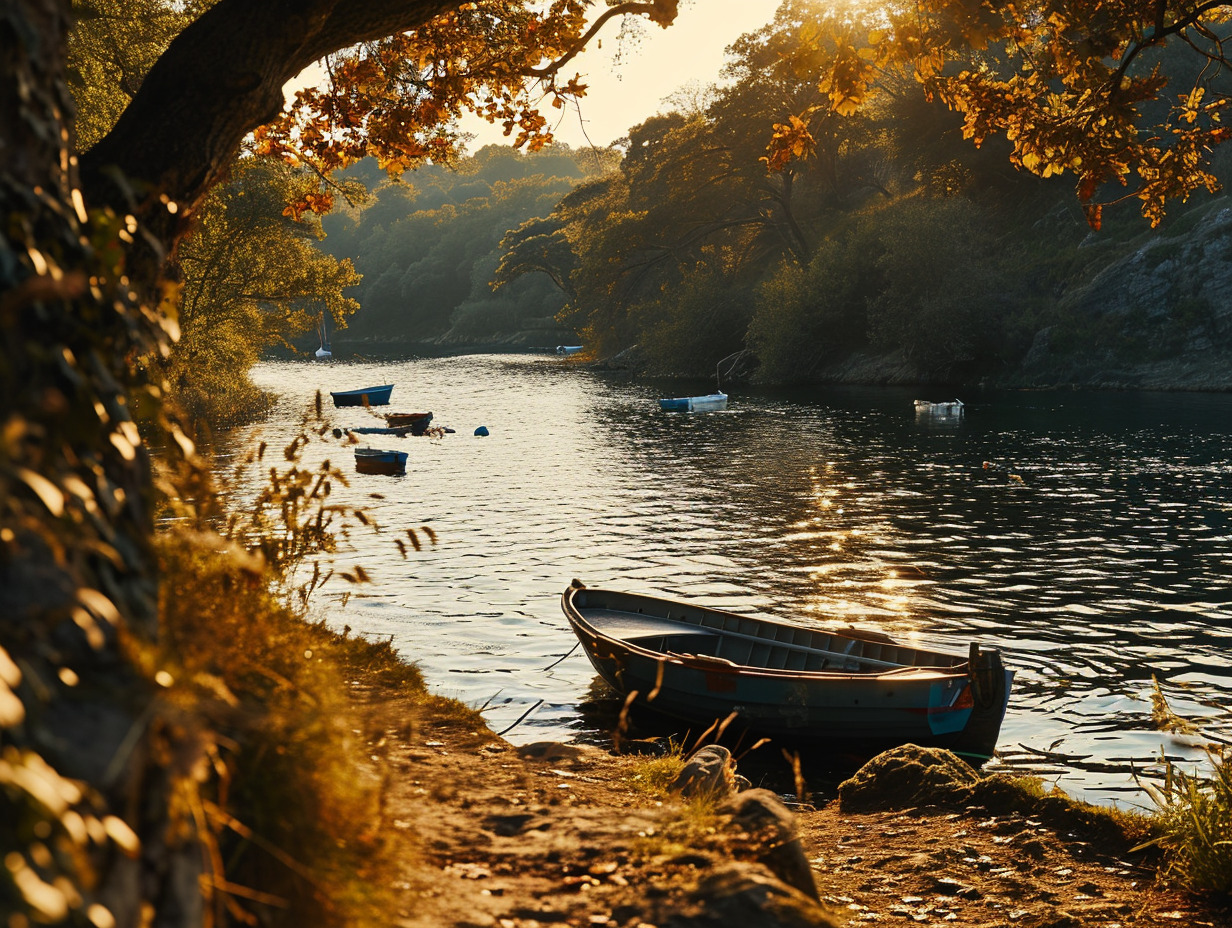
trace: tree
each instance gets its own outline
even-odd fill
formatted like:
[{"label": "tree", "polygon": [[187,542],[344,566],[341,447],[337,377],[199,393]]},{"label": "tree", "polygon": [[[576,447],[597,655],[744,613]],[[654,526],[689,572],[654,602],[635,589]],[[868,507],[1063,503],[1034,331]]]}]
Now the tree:
[{"label": "tree", "polygon": [[177,266],[182,276],[177,318],[181,336],[172,346],[163,372],[180,408],[194,421],[222,427],[242,421],[263,405],[260,393],[247,375],[263,349],[273,344],[288,344],[293,337],[315,328],[326,318],[331,331],[343,327],[360,304],[342,293],[361,281],[349,260],[337,260],[315,246],[324,235],[319,217],[309,212],[297,221],[283,214],[286,206],[307,183],[315,188],[315,178],[273,159],[244,157],[237,160],[231,180],[212,191],[202,208],[196,230],[179,246]]},{"label": "tree", "polygon": [[[639,343],[658,367],[675,372],[709,372],[717,359],[739,348],[752,302],[750,288],[767,265],[781,258],[806,263],[822,234],[837,216],[891,195],[878,151],[886,142],[879,111],[845,116],[821,111],[810,51],[814,46],[800,36],[832,35],[844,28],[830,19],[816,22],[817,9],[802,0],[787,0],[767,26],[743,36],[730,47],[723,85],[683,98],[686,112],[663,112],[630,129],[618,174],[567,197],[553,214],[550,228],[541,223],[507,236],[503,280],[515,271],[545,271],[564,284],[571,298],[563,319],[584,333],[588,346],[605,353]],[[815,157],[790,162],[769,173],[764,162],[765,126],[811,106]],[[724,294],[707,310],[702,307],[712,293]]]},{"label": "tree", "polygon": [[[1098,230],[1110,184],[1126,187],[1153,226],[1162,220],[1167,202],[1219,186],[1209,167],[1211,151],[1232,136],[1221,120],[1230,100],[1219,88],[1230,61],[1223,50],[1232,9],[1225,5],[1182,3],[1118,4],[1040,0],[1003,4],[965,0],[923,0],[845,14],[853,25],[842,43],[827,49],[818,42],[817,81],[832,112],[855,112],[863,103],[879,69],[908,66],[929,93],[964,115],[963,134],[977,144],[1000,132],[1012,143],[1011,160],[1017,166],[1044,177],[1072,172],[1090,224]],[[800,117],[777,126],[768,158],[776,167],[806,153],[814,142]],[[1199,63],[1197,68],[1165,67],[1159,52],[1178,45]],[[1169,76],[1189,77],[1188,86],[1169,87]]]},{"label": "tree", "polygon": [[590,170],[595,158],[562,146],[549,146],[537,152],[521,153],[509,147],[489,145],[445,169],[430,165],[416,172],[412,183],[383,180],[383,172],[373,177],[368,201],[362,208],[339,210],[325,220],[329,235],[323,246],[335,256],[351,258],[366,280],[353,291],[365,311],[355,318],[351,333],[356,339],[413,342],[444,337],[454,340],[513,336],[532,320],[540,327],[560,309],[562,298],[548,280],[524,279],[495,295],[490,287],[491,273],[499,262],[498,241],[503,232],[545,214]]},{"label": "tree", "polygon": [[[528,144],[545,137],[521,78],[535,76],[561,97],[584,92],[576,80],[557,85],[555,76],[604,20],[639,13],[666,27],[675,16],[675,0],[619,3],[588,22],[591,3],[557,0],[543,9],[515,0],[471,4],[452,0],[320,0],[218,0],[173,37],[110,129],[86,152],[76,150],[66,75],[69,0],[14,0],[0,11],[0,209],[0,386],[0,717],[5,747],[0,807],[5,823],[0,898],[39,922],[101,919],[90,907],[103,900],[118,925],[199,923],[201,853],[189,833],[168,831],[168,809],[198,760],[193,733],[175,725],[154,697],[160,684],[129,643],[157,637],[159,586],[152,543],[156,505],[193,505],[192,446],[163,405],[165,390],[142,359],[170,353],[176,291],[161,275],[211,190],[227,176],[243,138],[282,110],[282,86],[311,63],[340,49],[358,48],[335,67],[336,94],[406,87],[400,107],[338,110],[339,129],[360,118],[373,147],[395,168],[430,154],[407,139],[448,130],[450,101],[474,94],[474,106],[512,107]],[[325,167],[351,156],[305,130],[305,159]],[[189,474],[179,485],[156,484],[147,446],[161,445],[165,475]],[[378,61],[392,84],[377,89],[364,69]],[[301,205],[324,207],[323,193]],[[157,851],[140,856],[138,838]],[[104,829],[81,831],[86,820]],[[88,785],[84,794],[66,776]]]}]

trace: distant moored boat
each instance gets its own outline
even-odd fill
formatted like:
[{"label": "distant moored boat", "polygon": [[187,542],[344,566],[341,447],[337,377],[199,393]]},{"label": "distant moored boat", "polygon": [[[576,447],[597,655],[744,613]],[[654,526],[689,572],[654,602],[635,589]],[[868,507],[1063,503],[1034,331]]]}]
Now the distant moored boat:
[{"label": "distant moored boat", "polygon": [[320,347],[316,350],[315,355],[316,359],[321,360],[327,360],[332,358],[326,326],[325,317],[325,313],[322,312],[319,324]]},{"label": "distant moored boat", "polygon": [[671,398],[663,398],[658,401],[663,411],[685,411],[689,412],[720,411],[726,409],[728,397],[725,393],[718,392],[713,394],[702,396]]},{"label": "distant moored boat", "polygon": [[331,391],[331,396],[335,407],[389,405],[393,384],[388,384],[380,386],[343,391]]},{"label": "distant moored boat", "polygon": [[408,427],[412,435],[422,435],[428,429],[433,417],[433,412],[416,412],[412,413],[388,413],[383,416],[390,427]]},{"label": "distant moored boat", "polygon": [[388,475],[404,475],[408,456],[407,452],[374,449],[370,448],[359,448],[355,449],[356,469],[358,473]]},{"label": "distant moored boat", "polygon": [[964,404],[958,400],[942,402],[934,402],[922,400],[914,400],[914,407],[917,416],[955,417],[962,416],[964,412]]}]

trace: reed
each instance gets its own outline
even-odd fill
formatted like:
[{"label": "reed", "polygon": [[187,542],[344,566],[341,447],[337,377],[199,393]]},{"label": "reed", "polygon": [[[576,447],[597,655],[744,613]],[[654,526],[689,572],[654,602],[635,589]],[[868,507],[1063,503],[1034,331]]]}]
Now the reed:
[{"label": "reed", "polygon": [[206,901],[205,924],[357,926],[388,924],[392,889],[408,849],[390,844],[403,839],[382,825],[384,781],[366,759],[389,720],[365,705],[365,696],[374,692],[410,711],[416,705],[445,702],[427,695],[419,669],[401,659],[389,640],[376,641],[306,619],[311,602],[327,583],[356,585],[369,581],[363,564],[329,568],[338,537],[355,530],[381,530],[368,513],[335,503],[330,489],[346,478],[328,463],[309,469],[301,464],[305,447],[327,437],[317,415],[270,467],[261,448],[249,463],[266,468],[266,483],[251,503],[223,510],[204,476],[194,511],[170,523],[157,541],[162,575],[159,642],[133,645],[136,659],[162,684],[167,752],[180,748],[202,759],[182,777],[178,803],[184,828],[200,842],[207,865],[202,885]]},{"label": "reed", "polygon": [[1151,843],[1160,847],[1166,856],[1162,874],[1168,882],[1192,892],[1232,895],[1232,751],[1221,747],[1209,747],[1210,773],[1205,775],[1188,774],[1166,760],[1164,785],[1146,787],[1157,805],[1155,821],[1159,834]]}]

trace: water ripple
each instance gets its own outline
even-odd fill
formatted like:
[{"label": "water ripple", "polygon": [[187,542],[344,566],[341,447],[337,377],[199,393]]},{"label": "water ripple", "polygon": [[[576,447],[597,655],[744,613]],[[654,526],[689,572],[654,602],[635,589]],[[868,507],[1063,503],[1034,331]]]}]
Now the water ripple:
[{"label": "water ripple", "polygon": [[[739,392],[726,414],[662,414],[652,386],[600,379],[537,356],[480,356],[383,363],[261,364],[255,379],[282,396],[270,419],[244,441],[288,442],[317,391],[393,382],[395,409],[430,409],[457,432],[441,440],[393,439],[412,454],[405,478],[353,477],[339,501],[370,506],[387,531],[377,537],[356,533],[339,555],[344,563],[362,562],[376,581],[348,598],[340,587],[318,604],[321,618],[366,634],[389,636],[438,691],[480,706],[498,731],[544,700],[507,738],[592,737],[603,719],[583,711],[603,691],[578,652],[546,671],[575,644],[557,604],[569,578],[703,601],[739,612],[768,611],[809,624],[867,622],[932,646],[963,651],[972,637],[1002,649],[1019,675],[1002,736],[1003,765],[1047,774],[1065,789],[1095,801],[1133,801],[1135,787],[1117,765],[1157,766],[1159,753],[1197,763],[1199,747],[1151,729],[1151,677],[1157,677],[1175,710],[1199,718],[1211,734],[1232,738],[1232,659],[1226,656],[1232,629],[1232,397],[1209,395],[999,393],[970,399],[963,424],[939,429],[914,422],[908,391],[885,389]],[[439,545],[402,559],[390,540],[393,532],[427,523],[438,533]],[[370,422],[363,410],[330,410],[336,425]],[[1062,764],[1030,752],[1045,749],[1087,759]]]}]

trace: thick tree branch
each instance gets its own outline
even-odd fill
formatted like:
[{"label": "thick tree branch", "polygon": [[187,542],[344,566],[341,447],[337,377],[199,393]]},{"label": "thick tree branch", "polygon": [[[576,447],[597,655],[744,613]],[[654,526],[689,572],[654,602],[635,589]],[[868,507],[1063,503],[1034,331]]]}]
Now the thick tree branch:
[{"label": "thick tree branch", "polygon": [[137,204],[123,202],[127,183],[138,202],[151,195],[167,197],[179,204],[173,221],[165,210],[151,210],[144,218],[156,238],[169,246],[208,190],[222,177],[246,134],[274,117],[283,106],[283,85],[315,61],[338,49],[418,27],[458,5],[460,0],[366,0],[362,4],[340,0],[222,0],[178,36],[146,77],[141,89],[110,133],[80,159],[83,186],[89,205],[133,209]]}]

